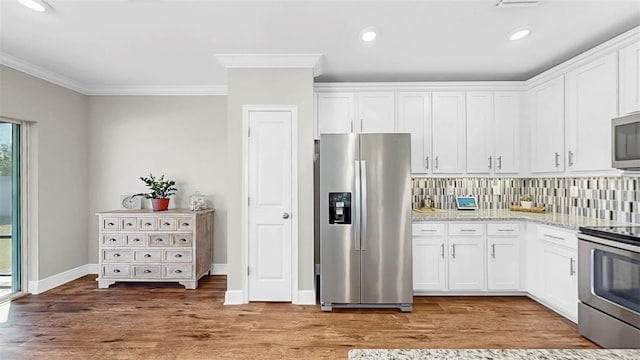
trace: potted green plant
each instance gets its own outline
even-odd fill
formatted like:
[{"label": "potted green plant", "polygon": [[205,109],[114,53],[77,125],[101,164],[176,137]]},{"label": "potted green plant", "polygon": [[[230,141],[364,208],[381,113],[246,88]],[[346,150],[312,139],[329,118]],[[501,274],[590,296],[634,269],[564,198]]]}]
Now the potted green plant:
[{"label": "potted green plant", "polygon": [[156,178],[152,173],[147,177],[139,177],[151,191],[148,193],[139,193],[132,195],[133,197],[138,196],[143,196],[148,199],[151,199],[153,211],[162,211],[168,209],[169,201],[169,197],[174,194],[178,190],[175,186],[175,181],[171,180],[166,180],[164,175],[158,178]]},{"label": "potted green plant", "polygon": [[528,194],[526,194],[521,196],[520,197],[520,203],[522,208],[527,208],[527,209],[532,207],[532,196]]}]

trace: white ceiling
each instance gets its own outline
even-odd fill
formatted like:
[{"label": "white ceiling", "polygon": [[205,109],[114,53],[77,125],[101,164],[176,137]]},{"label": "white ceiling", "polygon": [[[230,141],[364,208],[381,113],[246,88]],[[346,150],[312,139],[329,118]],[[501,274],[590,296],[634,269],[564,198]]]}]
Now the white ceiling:
[{"label": "white ceiling", "polygon": [[[83,88],[147,86],[190,87],[224,85],[226,81],[225,71],[212,55],[246,53],[322,53],[323,73],[316,81],[431,81],[454,80],[525,80],[596,45],[640,24],[640,0],[541,0],[537,7],[502,8],[494,6],[497,0],[332,1],[276,0],[249,1],[191,0],[47,0],[55,10],[48,13],[37,13],[24,7],[14,0],[0,0],[0,58],[6,64],[23,63]],[[359,31],[368,26],[376,26],[381,33],[373,46],[364,46],[358,39]],[[533,31],[530,36],[518,42],[508,41],[509,32],[528,24]]]}]

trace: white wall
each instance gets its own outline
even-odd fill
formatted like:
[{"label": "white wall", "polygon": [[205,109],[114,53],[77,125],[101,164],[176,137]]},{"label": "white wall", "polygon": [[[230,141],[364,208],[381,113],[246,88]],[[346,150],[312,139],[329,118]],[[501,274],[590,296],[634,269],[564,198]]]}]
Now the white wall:
[{"label": "white wall", "polygon": [[210,206],[215,207],[214,224],[214,264],[226,264],[227,210],[227,199],[223,191],[226,175],[226,157],[227,145],[226,112],[227,100],[226,96],[91,96],[89,100],[89,188],[91,193],[88,212],[91,216],[87,230],[91,235],[88,250],[89,263],[97,263],[98,250],[96,236],[98,229],[97,219],[93,216],[95,212],[120,209],[120,195],[148,191],[139,177],[152,173],[156,175],[164,174],[177,182],[178,191],[174,199],[178,207],[186,208],[189,195],[197,190],[206,195]]},{"label": "white wall", "polygon": [[38,280],[87,264],[87,252],[89,239],[95,240],[87,232],[89,188],[86,180],[88,172],[87,137],[87,100],[86,96],[10,68],[0,64],[0,116],[32,122],[29,131],[31,174],[36,181],[30,194],[31,198],[29,220],[31,233],[29,253],[35,257],[29,261],[29,280]]},{"label": "white wall", "polygon": [[242,198],[242,105],[274,104],[298,106],[298,216],[293,216],[298,222],[299,236],[298,261],[298,290],[314,290],[314,258],[313,175],[314,137],[313,130],[313,69],[228,69],[228,123],[227,127],[228,151],[227,176],[228,212],[227,291],[238,291],[243,289],[242,278],[243,271],[241,261],[243,252],[248,250],[241,247],[241,204],[247,200]]}]

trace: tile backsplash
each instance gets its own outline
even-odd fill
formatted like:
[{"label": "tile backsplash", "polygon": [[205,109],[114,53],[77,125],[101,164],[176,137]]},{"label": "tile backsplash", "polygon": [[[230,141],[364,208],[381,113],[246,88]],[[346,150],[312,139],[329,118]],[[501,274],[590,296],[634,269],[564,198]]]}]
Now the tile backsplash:
[{"label": "tile backsplash", "polygon": [[[507,208],[511,204],[517,204],[522,194],[532,194],[534,206],[546,206],[546,211],[627,222],[640,223],[640,178],[632,176],[617,177],[548,178],[438,178],[414,177],[412,186],[413,208],[419,208],[423,199],[431,197],[437,207],[444,209],[455,209],[455,196],[464,195],[477,196],[480,209],[494,209]],[[578,196],[571,196],[571,190],[574,185]],[[448,189],[453,189],[453,195],[448,195]]]}]

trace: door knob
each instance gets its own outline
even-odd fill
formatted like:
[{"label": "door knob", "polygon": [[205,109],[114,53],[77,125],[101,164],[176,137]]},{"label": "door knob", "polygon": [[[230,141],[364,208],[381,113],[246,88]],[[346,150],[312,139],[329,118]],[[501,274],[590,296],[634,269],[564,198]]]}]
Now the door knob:
[{"label": "door knob", "polygon": [[284,219],[288,219],[290,217],[289,213],[285,212],[284,214],[283,212],[282,218]]}]

